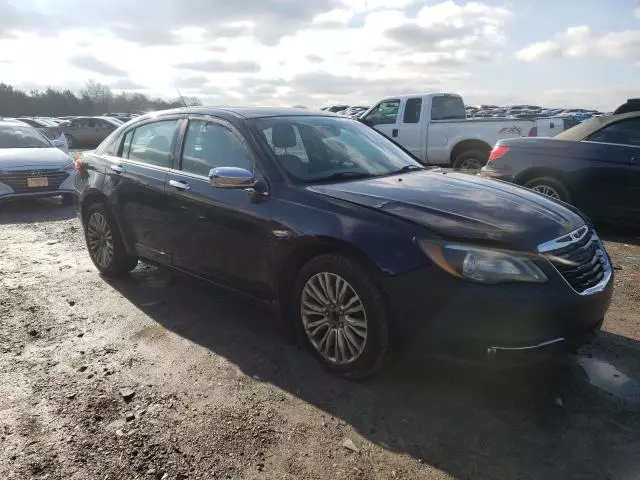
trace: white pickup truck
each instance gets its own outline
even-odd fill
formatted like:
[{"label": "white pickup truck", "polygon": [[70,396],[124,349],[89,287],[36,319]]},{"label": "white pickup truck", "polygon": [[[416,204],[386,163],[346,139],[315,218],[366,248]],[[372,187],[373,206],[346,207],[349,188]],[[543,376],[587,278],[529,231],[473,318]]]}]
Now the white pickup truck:
[{"label": "white pickup truck", "polygon": [[401,145],[425,164],[436,165],[450,165],[455,168],[477,170],[487,162],[490,150],[498,140],[506,138],[536,135],[536,122],[528,120],[500,118],[474,119],[467,119],[463,100],[460,95],[444,93],[431,93],[429,94],[401,95],[382,99],[360,117],[362,122],[375,128]]}]

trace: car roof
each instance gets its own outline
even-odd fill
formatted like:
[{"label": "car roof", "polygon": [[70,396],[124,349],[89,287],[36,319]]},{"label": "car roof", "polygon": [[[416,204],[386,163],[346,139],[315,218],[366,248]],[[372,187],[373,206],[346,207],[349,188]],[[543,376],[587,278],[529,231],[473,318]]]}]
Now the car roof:
[{"label": "car roof", "polygon": [[314,111],[306,109],[277,107],[184,107],[174,109],[151,112],[136,119],[151,118],[159,116],[182,114],[207,115],[226,117],[234,117],[242,119],[285,116],[317,116],[338,117],[335,114],[323,111]]}]

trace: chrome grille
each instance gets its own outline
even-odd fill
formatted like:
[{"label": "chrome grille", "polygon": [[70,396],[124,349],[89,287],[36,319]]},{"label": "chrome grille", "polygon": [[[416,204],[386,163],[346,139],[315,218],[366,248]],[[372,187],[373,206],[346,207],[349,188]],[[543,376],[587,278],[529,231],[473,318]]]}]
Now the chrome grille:
[{"label": "chrome grille", "polygon": [[581,294],[589,294],[601,290],[608,282],[611,276],[611,267],[603,245],[594,231],[585,226],[553,241],[541,245],[537,248],[552,264],[575,291]]},{"label": "chrome grille", "polygon": [[[0,173],[0,182],[6,184],[17,193],[32,192],[56,190],[69,176],[68,172],[62,171],[58,169],[53,170],[38,170],[38,174],[33,174],[33,170],[23,170]],[[27,179],[31,177],[46,177],[48,180],[48,186],[44,187],[28,187]]]}]

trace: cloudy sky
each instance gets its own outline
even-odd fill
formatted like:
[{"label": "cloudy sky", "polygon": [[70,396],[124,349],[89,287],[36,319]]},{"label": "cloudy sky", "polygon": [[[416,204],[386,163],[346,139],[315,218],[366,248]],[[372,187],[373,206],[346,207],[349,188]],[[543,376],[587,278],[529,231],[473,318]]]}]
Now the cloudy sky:
[{"label": "cloudy sky", "polygon": [[183,95],[198,95],[206,104],[321,105],[330,103],[367,104],[390,94],[436,91],[459,91],[468,103],[532,103],[550,106],[587,107],[611,110],[630,96],[640,97],[640,5],[638,0],[493,0],[479,1],[447,0],[0,0],[0,81],[26,89],[50,86],[78,89],[89,78],[111,85],[114,90],[138,91],[173,98],[179,88]]}]

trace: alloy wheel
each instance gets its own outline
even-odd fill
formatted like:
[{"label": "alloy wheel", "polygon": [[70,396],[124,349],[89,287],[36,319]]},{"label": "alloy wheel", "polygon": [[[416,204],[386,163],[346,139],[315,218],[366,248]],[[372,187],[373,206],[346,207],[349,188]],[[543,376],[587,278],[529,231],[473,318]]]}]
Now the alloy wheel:
[{"label": "alloy wheel", "polygon": [[301,315],[305,332],[312,345],[325,360],[333,364],[350,364],[359,358],[365,348],[367,337],[367,317],[363,302],[352,286],[343,278],[337,274],[326,272],[321,272],[309,278],[302,291],[301,306]]},{"label": "alloy wheel", "polygon": [[476,171],[481,169],[483,166],[483,164],[479,159],[475,158],[469,158],[465,160],[460,164],[460,170]]},{"label": "alloy wheel", "polygon": [[556,199],[561,199],[559,192],[554,188],[548,185],[543,184],[539,184],[532,187],[531,189],[536,192],[549,197]]},{"label": "alloy wheel", "polygon": [[114,245],[112,233],[105,216],[99,212],[93,212],[90,217],[87,226],[87,240],[89,251],[96,262],[103,268],[109,268],[113,260],[114,252]]}]

